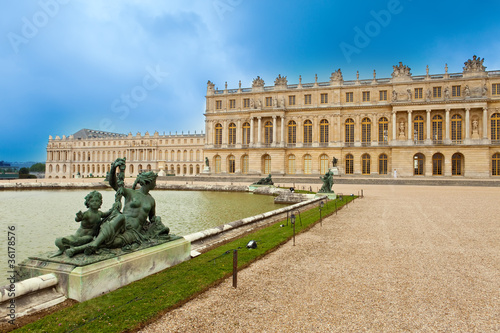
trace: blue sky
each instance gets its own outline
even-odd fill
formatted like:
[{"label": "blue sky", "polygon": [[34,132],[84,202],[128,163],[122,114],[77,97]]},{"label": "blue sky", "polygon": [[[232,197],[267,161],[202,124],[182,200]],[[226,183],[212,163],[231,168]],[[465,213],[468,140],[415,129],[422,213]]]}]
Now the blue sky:
[{"label": "blue sky", "polygon": [[15,161],[45,161],[45,149],[49,135],[70,135],[83,128],[99,129],[122,133],[204,131],[204,116],[206,84],[209,79],[221,90],[228,81],[229,88],[237,88],[240,79],[243,87],[250,87],[253,79],[259,75],[271,86],[278,74],[287,76],[289,83],[297,83],[300,74],[305,82],[313,82],[316,73],[320,81],[328,81],[332,71],[341,67],[345,80],[354,79],[358,70],[361,78],[371,79],[375,68],[378,77],[390,77],[392,66],[401,61],[410,67],[413,75],[423,75],[428,64],[431,73],[443,73],[446,62],[451,73],[462,71],[463,63],[475,54],[484,58],[488,70],[500,70],[500,21],[495,13],[500,12],[500,2],[390,0],[386,1],[268,0],[105,0],[32,0],[14,1],[0,0],[3,4],[0,14],[0,160]]}]

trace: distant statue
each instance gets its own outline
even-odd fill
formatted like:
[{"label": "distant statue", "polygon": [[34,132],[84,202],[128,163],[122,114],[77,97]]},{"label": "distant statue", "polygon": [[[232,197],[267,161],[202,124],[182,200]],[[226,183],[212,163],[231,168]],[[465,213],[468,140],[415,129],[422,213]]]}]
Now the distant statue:
[{"label": "distant statue", "polygon": [[333,185],[333,172],[329,170],[329,172],[328,170],[322,178],[320,175],[320,178],[323,182],[323,184],[320,190],[319,189],[319,193],[333,193],[333,191],[331,189]]},{"label": "distant statue", "polygon": [[474,119],[472,123],[472,128],[473,132],[477,133],[478,129],[478,120],[476,119]]},{"label": "distant statue", "polygon": [[254,100],[252,97],[250,100],[250,108],[253,109],[255,108]]},{"label": "distant statue", "polygon": [[81,222],[80,226],[74,235],[72,235],[56,239],[55,244],[60,250],[50,257],[55,257],[63,254],[68,249],[75,246],[80,246],[91,242],[98,234],[102,219],[109,216],[116,207],[114,207],[110,210],[106,212],[98,211],[102,204],[102,195],[98,192],[94,190],[85,197],[85,206],[89,209],[83,213],[80,211],[76,213],[75,222]]},{"label": "distant statue", "polygon": [[444,94],[445,92],[445,98],[447,101],[450,97],[450,91],[449,87],[445,87]]},{"label": "distant statue", "polygon": [[278,107],[278,102],[277,98],[273,98],[273,107],[276,108]]},{"label": "distant statue", "polygon": [[271,177],[271,175],[270,173],[267,177],[263,178],[258,181],[252,184],[255,185],[272,185],[274,184]]},{"label": "distant statue", "polygon": [[394,91],[393,89],[392,94],[392,101],[397,101],[398,97],[398,95],[395,89]]},{"label": "distant statue", "polygon": [[483,97],[487,95],[488,89],[486,85],[483,85],[482,90],[482,95]]},{"label": "distant statue", "polygon": [[428,89],[426,93],[426,100],[429,101],[431,99],[432,93],[430,89]]},{"label": "distant statue", "polygon": [[408,101],[411,101],[412,99],[412,93],[411,89],[407,89],[407,97]]},{"label": "distant statue", "polygon": [[209,161],[208,157],[205,157],[205,166],[208,167],[209,167]]},{"label": "distant statue", "polygon": [[464,89],[465,98],[466,97],[470,97],[470,89],[468,85],[466,85]]},{"label": "distant statue", "polygon": [[399,132],[400,130],[399,134],[400,136],[404,136],[405,134],[405,125],[403,121],[401,121],[399,127]]},{"label": "distant statue", "polygon": [[282,109],[286,108],[285,99],[285,97],[282,97],[281,100],[281,108],[284,108]]},{"label": "distant statue", "polygon": [[335,167],[337,166],[338,159],[335,157],[333,157],[332,162],[332,166]]},{"label": "distant statue", "polygon": [[[83,245],[69,248],[65,252],[70,257],[83,252],[87,255],[97,253],[102,249],[106,249],[121,248],[128,251],[136,249],[143,243],[153,239],[170,239],[169,228],[163,225],[160,217],[156,215],[156,207],[155,200],[148,192],[156,187],[157,174],[151,171],[142,173],[138,175],[133,185],[132,189],[125,188],[124,185],[125,158],[118,158],[111,166],[109,183],[116,192],[115,197],[115,203],[111,212],[103,222],[96,237],[90,242]],[[123,212],[120,212],[122,198],[124,198]],[[120,172],[117,178],[116,172],[119,167]],[[140,188],[136,189],[139,183]]]}]

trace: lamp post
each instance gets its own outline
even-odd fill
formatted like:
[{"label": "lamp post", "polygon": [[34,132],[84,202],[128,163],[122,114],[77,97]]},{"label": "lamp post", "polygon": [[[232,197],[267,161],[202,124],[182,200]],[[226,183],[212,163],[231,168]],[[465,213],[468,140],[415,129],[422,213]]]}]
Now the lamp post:
[{"label": "lamp post", "polygon": [[322,201],[320,201],[319,209],[320,219],[320,223],[322,227],[322,209],[324,206],[324,202]]},{"label": "lamp post", "polygon": [[290,219],[291,221],[291,223],[293,227],[293,246],[295,246],[295,216],[296,215],[292,214]]}]

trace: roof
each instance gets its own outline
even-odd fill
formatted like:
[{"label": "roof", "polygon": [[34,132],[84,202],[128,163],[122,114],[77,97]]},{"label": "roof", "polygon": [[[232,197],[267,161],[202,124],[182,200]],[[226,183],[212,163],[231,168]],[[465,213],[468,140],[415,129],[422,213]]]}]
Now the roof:
[{"label": "roof", "polygon": [[73,134],[74,138],[77,139],[81,139],[100,138],[110,138],[126,137],[127,135],[125,134],[115,133],[89,129],[81,129],[81,130]]}]

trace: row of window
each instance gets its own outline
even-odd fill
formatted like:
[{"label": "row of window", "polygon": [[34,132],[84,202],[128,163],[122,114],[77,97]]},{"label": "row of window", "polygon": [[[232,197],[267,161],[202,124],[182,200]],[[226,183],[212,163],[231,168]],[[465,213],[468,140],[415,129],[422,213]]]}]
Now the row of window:
[{"label": "row of window", "polygon": [[[80,147],[85,146],[91,147],[92,146],[127,146],[131,143],[132,146],[146,145],[153,146],[156,144],[153,140],[138,140],[136,141],[103,141],[91,142],[81,141],[76,143],[75,145]],[[193,137],[189,139],[186,138],[182,139],[177,139],[177,143],[175,141],[175,139],[168,140],[166,138],[165,143],[163,143],[163,139],[158,140],[158,144],[162,145],[162,144],[188,144],[188,140],[191,144],[195,143],[194,141]],[[54,142],[50,144],[49,143],[48,148],[64,148],[66,144]],[[199,138],[197,138],[196,143],[199,144],[201,143]]]},{"label": "row of window", "polygon": [[[126,156],[126,152],[118,152],[112,151],[102,152],[98,151],[96,152],[73,152],[73,161],[92,161],[96,162],[105,161],[112,161],[119,157]],[[188,161],[188,153],[189,155],[189,161],[195,161],[194,157],[196,156],[196,161],[201,161],[201,150],[196,150],[196,152],[192,150],[189,151],[185,150],[172,150],[169,155],[169,150],[158,150],[157,160],[184,161]],[[132,149],[130,152],[130,160],[154,160],[154,151],[140,151],[136,154]],[[64,161],[68,159],[69,152],[63,151],[49,151],[47,154],[47,161]]]},{"label": "row of window", "polygon": [[[455,114],[451,116],[451,140],[455,143],[461,143],[463,139],[464,133],[463,117],[459,114]],[[439,142],[443,140],[444,118],[440,115],[434,115],[431,121],[431,140]],[[372,121],[368,118],[363,118],[361,122],[361,143],[369,143],[372,141]],[[418,115],[413,118],[413,130],[414,140],[424,141],[424,118]],[[378,121],[378,142],[384,143],[388,141],[388,126],[389,122],[386,117],[381,117]],[[347,118],[344,124],[345,134],[344,143],[354,143],[355,121],[351,118]],[[500,114],[496,113],[491,116],[491,139],[495,141],[500,140]],[[321,119],[319,126],[319,143],[329,143],[329,121],[326,119]],[[287,144],[297,144],[297,124],[294,120],[290,120],[287,124]],[[302,142],[305,144],[311,144],[313,135],[313,125],[311,120],[308,119],[303,122],[303,135]],[[269,144],[273,142],[273,123],[267,120],[264,124],[264,143]],[[247,145],[250,141],[250,122],[244,122],[242,129],[242,144]],[[215,145],[222,145],[223,124],[217,123],[215,127],[214,141]],[[228,127],[228,144],[232,145],[236,144],[236,124],[230,123]]]},{"label": "row of window", "polygon": [[[432,92],[429,89],[428,96],[424,96],[423,88],[414,88],[413,93],[413,99],[417,100],[427,98],[443,98],[443,91],[441,86],[432,87]],[[450,91],[445,88],[445,97],[461,97],[463,94],[461,85],[456,85],[451,87],[451,96]],[[371,91],[362,91],[362,102],[368,102],[372,100]],[[379,101],[388,101],[388,90],[380,90],[378,98]],[[354,92],[345,92],[345,103],[354,103]],[[320,104],[329,104],[329,93],[320,93]],[[500,96],[500,84],[492,84],[492,96]],[[304,105],[312,105],[312,94],[304,94]],[[288,95],[288,105],[292,106],[296,105],[296,95]],[[265,107],[273,107],[273,97],[265,97]],[[243,98],[243,108],[251,108],[250,98]],[[229,109],[236,109],[236,99],[229,99]],[[223,105],[222,100],[216,100],[216,110],[221,110]],[[411,90],[409,94],[411,95]]]}]

